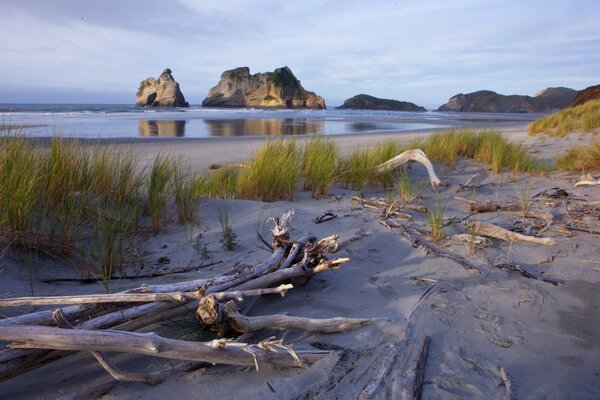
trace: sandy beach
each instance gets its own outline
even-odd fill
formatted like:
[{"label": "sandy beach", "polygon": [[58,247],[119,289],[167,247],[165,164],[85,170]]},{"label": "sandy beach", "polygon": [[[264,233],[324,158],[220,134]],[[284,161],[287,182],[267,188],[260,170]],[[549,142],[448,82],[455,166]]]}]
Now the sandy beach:
[{"label": "sandy beach", "polygon": [[[481,273],[473,274],[457,263],[414,247],[393,223],[407,224],[419,235],[429,229],[421,214],[407,209],[410,220],[389,219],[382,225],[382,211],[352,199],[357,192],[335,185],[324,198],[313,200],[309,192],[297,191],[293,201],[264,202],[245,200],[228,200],[232,225],[240,245],[234,252],[221,250],[218,210],[225,200],[200,199],[199,227],[180,227],[172,215],[166,234],[144,237],[142,257],[155,266],[165,259],[172,268],[215,263],[195,271],[152,278],[114,281],[113,291],[150,284],[214,276],[239,263],[255,265],[271,255],[255,238],[258,225],[293,208],[292,237],[308,231],[320,238],[336,234],[341,237],[337,256],[353,260],[339,269],[319,274],[281,298],[275,296],[259,298],[249,315],[283,314],[316,318],[344,317],[379,318],[377,322],[347,332],[327,335],[292,331],[265,332],[296,346],[318,343],[338,350],[306,369],[246,368],[217,365],[184,372],[171,368],[179,362],[139,355],[107,354],[110,360],[124,370],[143,372],[164,371],[165,380],[156,386],[127,382],[113,385],[100,399],[153,399],[176,398],[219,399],[357,399],[372,382],[378,382],[373,398],[384,399],[413,398],[410,385],[424,337],[429,337],[429,352],[424,362],[423,399],[597,399],[600,392],[600,260],[598,187],[573,187],[579,175],[560,172],[531,176],[527,174],[494,174],[483,164],[461,159],[454,170],[434,165],[444,185],[433,194],[424,168],[416,163],[411,168],[413,180],[420,181],[424,205],[442,195],[447,220],[458,221],[470,214],[463,198],[499,203],[519,202],[520,193],[528,192],[529,210],[552,215],[552,224],[539,230],[539,220],[521,217],[518,211],[501,211],[477,214],[473,219],[554,239],[556,244],[547,246],[516,241],[491,239],[488,246],[470,252],[466,243],[452,238],[466,230],[460,223],[449,224],[440,248],[482,267]],[[88,353],[78,353],[0,384],[0,397],[8,399],[53,399],[113,380]],[[166,152],[188,158],[196,170],[204,170],[212,163],[236,163],[247,159],[265,139],[257,138],[130,140],[112,146],[132,146],[144,161]],[[0,271],[0,293],[9,296],[44,295],[102,293],[100,283],[44,282],[48,278],[79,276],[77,271],[51,265],[30,275],[14,262],[6,261]],[[571,145],[584,143],[591,137],[574,135],[559,139],[527,136],[525,124],[499,126],[505,136],[522,143],[539,158],[549,160]],[[389,138],[413,139],[432,132],[338,135],[335,140],[345,152]],[[184,321],[154,326],[151,331],[174,338],[198,337],[192,316]],[[210,252],[208,261],[200,257],[190,238],[201,234]],[[368,188],[362,192],[364,199],[387,199],[384,189]],[[338,217],[318,225],[312,220],[328,211]],[[534,278],[497,267],[502,265],[517,265]],[[576,218],[580,230],[559,229],[570,218]],[[23,308],[1,310],[5,316],[28,310]],[[568,196],[552,198],[557,188],[566,190]],[[388,360],[388,369],[377,379]]]}]

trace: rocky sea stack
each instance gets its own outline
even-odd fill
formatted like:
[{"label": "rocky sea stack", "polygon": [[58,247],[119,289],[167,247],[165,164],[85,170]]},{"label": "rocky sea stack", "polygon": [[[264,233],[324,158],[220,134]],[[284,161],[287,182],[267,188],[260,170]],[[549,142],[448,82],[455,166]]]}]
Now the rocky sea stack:
[{"label": "rocky sea stack", "polygon": [[490,91],[483,90],[466,94],[458,94],[450,98],[448,102],[438,108],[438,111],[481,112],[531,113],[536,112],[551,112],[559,110],[568,106],[573,100],[578,92],[573,89],[562,87],[548,88],[538,93],[534,97],[523,95],[503,95]]},{"label": "rocky sea stack", "polygon": [[572,103],[570,105],[571,107],[575,107],[579,105],[583,104],[591,100],[600,99],[600,85],[594,85],[596,86],[591,86],[578,92]]},{"label": "rocky sea stack", "polygon": [[158,80],[152,77],[146,79],[141,82],[136,97],[136,106],[144,107],[187,107],[190,105],[186,101],[179,87],[179,84],[174,80],[171,70],[168,68],[163,71]]},{"label": "rocky sea stack", "polygon": [[313,92],[305,90],[290,69],[287,67],[277,68],[274,72],[258,73],[251,75],[249,67],[242,67],[223,72],[219,83],[214,87],[210,89],[208,95],[202,103],[203,107],[225,107],[242,108],[246,107],[259,108],[301,108],[326,109],[324,99]]},{"label": "rocky sea stack", "polygon": [[341,109],[356,109],[377,110],[400,111],[416,111],[423,112],[427,110],[425,108],[414,104],[414,103],[389,99],[383,99],[364,94],[359,94],[344,101],[343,105],[336,108]]}]

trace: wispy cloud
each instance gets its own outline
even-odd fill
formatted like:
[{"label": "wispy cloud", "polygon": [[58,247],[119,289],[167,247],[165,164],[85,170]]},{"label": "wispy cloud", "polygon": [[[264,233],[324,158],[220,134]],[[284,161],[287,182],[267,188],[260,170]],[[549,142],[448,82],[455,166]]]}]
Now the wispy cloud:
[{"label": "wispy cloud", "polygon": [[116,102],[131,102],[139,81],[149,75],[157,75],[166,67],[172,68],[186,95],[194,103],[199,103],[224,69],[245,65],[257,72],[288,64],[307,88],[327,97],[341,99],[363,92],[383,97],[413,101],[433,108],[459,92],[486,89],[507,93],[532,94],[547,86],[570,85],[579,88],[598,83],[600,67],[600,32],[597,28],[600,2],[579,0],[529,1],[506,0],[501,2],[488,0],[430,1],[385,0],[376,2],[349,0],[286,2],[271,0],[184,0],[169,2],[155,0],[86,2],[73,0],[21,0],[4,3],[0,21],[0,49],[3,59],[0,68],[0,102],[9,102],[20,89],[35,101],[35,91],[56,91],[57,101],[68,101],[77,90],[104,99],[111,94]]}]

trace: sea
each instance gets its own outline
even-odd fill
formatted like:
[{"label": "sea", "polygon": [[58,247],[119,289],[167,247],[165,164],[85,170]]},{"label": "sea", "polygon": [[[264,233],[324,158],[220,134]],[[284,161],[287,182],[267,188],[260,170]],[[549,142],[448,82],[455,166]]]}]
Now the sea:
[{"label": "sea", "polygon": [[342,110],[333,108],[325,110],[291,109],[234,109],[204,108],[198,105],[193,105],[187,108],[145,108],[122,104],[0,104],[0,134],[16,130],[28,136],[43,137],[58,135],[65,137],[98,138],[217,138],[253,136],[306,135],[318,134],[339,135],[391,132],[402,132],[438,129],[460,126],[478,126],[526,123],[540,116],[539,114],[508,114],[456,113],[429,111],[425,112],[408,112],[365,110]]}]

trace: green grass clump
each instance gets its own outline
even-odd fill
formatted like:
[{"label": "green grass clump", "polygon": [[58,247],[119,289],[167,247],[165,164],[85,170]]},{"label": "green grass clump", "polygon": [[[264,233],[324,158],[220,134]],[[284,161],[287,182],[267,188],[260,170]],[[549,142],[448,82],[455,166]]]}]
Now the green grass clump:
[{"label": "green grass clump", "polygon": [[568,108],[530,123],[528,130],[529,135],[545,134],[550,136],[561,137],[576,131],[590,131],[600,127],[600,99],[589,101],[573,108]]},{"label": "green grass clump", "polygon": [[375,171],[375,167],[399,154],[405,149],[399,142],[392,140],[387,140],[368,148],[358,149],[340,159],[338,178],[341,183],[355,190],[362,190],[367,184],[381,183],[385,188],[393,186],[394,182],[394,177],[392,171],[380,174]]},{"label": "green grass clump", "polygon": [[447,200],[441,195],[438,194],[426,204],[427,211],[425,215],[425,219],[430,228],[430,237],[436,243],[441,241],[445,236],[444,216],[447,205]]},{"label": "green grass clump", "polygon": [[171,182],[171,189],[173,194],[178,216],[178,221],[180,224],[191,223],[195,223],[197,220],[197,214],[198,208],[197,195],[196,178],[192,173],[190,165],[186,163],[187,164],[173,165],[173,176]]},{"label": "green grass clump", "polygon": [[226,199],[235,198],[237,190],[237,184],[240,173],[239,168],[226,167],[201,174],[195,178],[195,192],[198,197],[206,197]]},{"label": "green grass clump", "polygon": [[154,235],[158,235],[160,228],[160,224],[166,212],[166,189],[173,172],[173,164],[172,159],[168,156],[163,156],[159,154],[155,159],[150,171],[148,179],[147,195],[146,210],[151,219],[152,225],[152,231]]},{"label": "green grass clump", "polygon": [[557,158],[556,163],[558,169],[569,171],[581,171],[583,172],[596,171],[600,170],[600,139],[595,139],[585,146],[578,146],[570,148],[565,154]]},{"label": "green grass clump", "polygon": [[259,148],[248,162],[246,167],[240,173],[237,183],[237,195],[242,198],[253,199],[258,197],[267,202],[284,199],[292,200],[295,187],[298,180],[301,163],[301,154],[294,139],[280,140],[269,141]]},{"label": "green grass clump", "polygon": [[305,180],[305,189],[311,190],[313,199],[325,194],[334,182],[339,158],[339,149],[333,139],[320,136],[314,136],[305,145],[303,149],[302,162],[302,175]]}]

